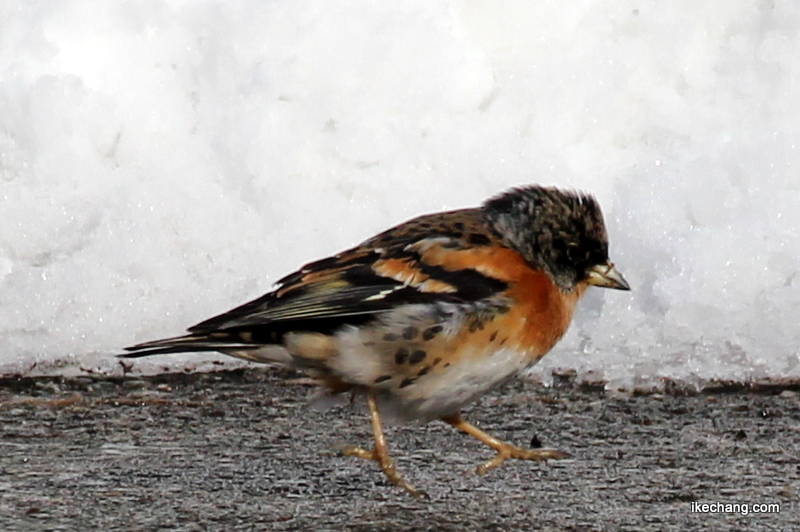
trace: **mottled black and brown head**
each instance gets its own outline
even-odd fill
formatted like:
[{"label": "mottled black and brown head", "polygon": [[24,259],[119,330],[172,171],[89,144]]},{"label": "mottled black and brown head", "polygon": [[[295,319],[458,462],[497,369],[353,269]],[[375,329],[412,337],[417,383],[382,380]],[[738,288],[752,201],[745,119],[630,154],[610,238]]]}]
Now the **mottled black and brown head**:
[{"label": "mottled black and brown head", "polygon": [[534,185],[512,189],[487,201],[483,207],[485,214],[491,227],[510,248],[518,252],[530,263],[545,270],[562,290],[571,291],[578,283],[583,282],[609,288],[629,290],[629,285],[609,260],[607,235],[601,209],[595,198],[587,194]]}]

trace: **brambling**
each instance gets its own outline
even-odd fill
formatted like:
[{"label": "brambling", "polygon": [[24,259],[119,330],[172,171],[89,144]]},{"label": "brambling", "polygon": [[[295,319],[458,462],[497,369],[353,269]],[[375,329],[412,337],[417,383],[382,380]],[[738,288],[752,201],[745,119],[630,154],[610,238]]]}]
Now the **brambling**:
[{"label": "brambling", "polygon": [[551,449],[524,449],[499,440],[462,419],[458,410],[535,364],[566,333],[576,304],[589,285],[624,290],[631,288],[609,259],[607,235],[600,207],[592,195],[538,186],[526,186],[510,190],[486,201],[481,207],[421,216],[392,228],[351,249],[307,265],[278,281],[275,291],[190,328],[187,335],[134,345],[123,358],[182,352],[217,351],[243,359],[301,369],[318,378],[327,393],[362,392],[366,397],[374,435],[374,448],[347,447],[344,454],[376,461],[389,480],[415,496],[424,494],[399,475],[390,456],[382,426],[381,413],[390,413],[404,420],[442,420],[496,450],[495,456],[477,468],[482,475],[511,458],[540,461],[566,457],[566,453]]}]

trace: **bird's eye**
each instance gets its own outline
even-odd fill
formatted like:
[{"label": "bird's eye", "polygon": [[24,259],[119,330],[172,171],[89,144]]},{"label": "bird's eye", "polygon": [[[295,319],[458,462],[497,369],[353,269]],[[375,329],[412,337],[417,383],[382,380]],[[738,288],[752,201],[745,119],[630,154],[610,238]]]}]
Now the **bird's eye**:
[{"label": "bird's eye", "polygon": [[567,246],[566,253],[567,257],[571,262],[576,263],[581,262],[585,258],[585,254],[580,247],[576,244],[570,244]]}]

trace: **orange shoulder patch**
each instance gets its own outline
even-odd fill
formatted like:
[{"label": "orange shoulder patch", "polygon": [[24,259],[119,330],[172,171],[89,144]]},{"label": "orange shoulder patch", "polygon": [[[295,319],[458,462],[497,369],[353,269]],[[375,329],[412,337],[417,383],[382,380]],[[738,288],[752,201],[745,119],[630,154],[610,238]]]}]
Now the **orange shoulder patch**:
[{"label": "orange shoulder patch", "polygon": [[430,265],[440,266],[451,271],[455,271],[463,269],[472,269],[489,277],[506,282],[518,282],[533,271],[520,254],[510,249],[498,246],[484,246],[467,249],[450,249],[439,246],[428,246],[422,253],[423,260]]}]

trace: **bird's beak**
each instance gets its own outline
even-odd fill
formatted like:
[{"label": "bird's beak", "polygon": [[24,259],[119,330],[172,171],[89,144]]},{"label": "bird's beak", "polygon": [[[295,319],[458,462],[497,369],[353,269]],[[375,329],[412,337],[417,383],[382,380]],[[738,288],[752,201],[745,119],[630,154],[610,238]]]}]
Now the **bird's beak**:
[{"label": "bird's beak", "polygon": [[600,287],[611,288],[621,290],[630,290],[630,286],[621,274],[612,263],[608,262],[607,263],[596,266],[589,270],[587,282],[592,285]]}]

